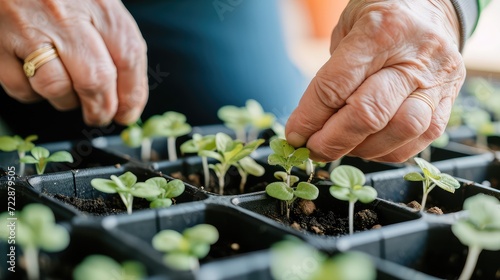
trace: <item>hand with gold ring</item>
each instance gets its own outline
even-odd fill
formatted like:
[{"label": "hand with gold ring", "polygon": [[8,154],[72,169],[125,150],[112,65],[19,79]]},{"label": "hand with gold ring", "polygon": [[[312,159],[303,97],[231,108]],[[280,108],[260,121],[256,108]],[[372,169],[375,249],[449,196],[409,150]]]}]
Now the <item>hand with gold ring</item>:
[{"label": "hand with gold ring", "polygon": [[403,0],[361,0],[349,2],[332,34],[330,51],[332,56],[317,73],[306,90],[297,107],[288,120],[286,127],[286,139],[294,146],[307,146],[311,151],[311,158],[320,161],[331,161],[346,155],[355,156],[375,161],[402,162],[420,152],[443,133],[450,115],[452,105],[465,79],[465,68],[459,49],[460,35],[458,17],[450,0],[427,0],[423,1]]},{"label": "hand with gold ring", "polygon": [[0,1],[0,31],[2,35],[0,47],[0,84],[10,96],[22,102],[31,102],[41,99],[47,99],[57,110],[69,110],[81,105],[85,122],[89,125],[105,125],[114,120],[121,124],[128,124],[138,120],[146,104],[148,92],[146,44],[134,20],[119,0],[85,0],[79,1],[31,0],[21,1]]}]

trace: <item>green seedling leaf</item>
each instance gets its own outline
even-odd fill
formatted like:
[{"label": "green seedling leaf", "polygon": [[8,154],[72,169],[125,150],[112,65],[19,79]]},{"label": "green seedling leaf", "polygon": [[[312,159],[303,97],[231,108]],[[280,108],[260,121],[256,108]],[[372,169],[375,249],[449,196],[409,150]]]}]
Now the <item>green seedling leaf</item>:
[{"label": "green seedling leaf", "polygon": [[208,254],[210,250],[210,244],[204,243],[193,243],[191,246],[190,250],[191,254],[199,259],[203,258],[208,255]]},{"label": "green seedling leaf", "polygon": [[299,182],[297,187],[295,191],[294,190],[294,195],[300,198],[308,200],[314,200],[318,197],[319,193],[319,191],[317,187],[312,184],[305,182]]},{"label": "green seedling leaf", "polygon": [[350,193],[350,189],[345,187],[335,186],[331,186],[329,189],[331,195],[336,198],[340,200],[346,201],[350,201],[351,199]]},{"label": "green seedling leaf", "polygon": [[377,196],[377,192],[373,187],[369,186],[358,186],[353,189],[352,194],[361,202],[366,204],[371,202],[375,200]]},{"label": "green seedling leaf", "polygon": [[39,136],[35,135],[30,135],[23,139],[19,136],[17,135],[13,135],[15,136],[0,136],[0,150],[5,152],[16,151],[16,150],[21,153],[23,153],[29,151],[35,147],[35,146],[32,142],[37,140]]},{"label": "green seedling leaf", "polygon": [[[218,132],[215,137],[216,149],[221,152],[226,152],[230,151],[234,149],[235,144],[232,138],[228,135],[224,133]],[[240,143],[241,144],[241,148],[240,149],[244,146]]]},{"label": "green seedling leaf", "polygon": [[213,244],[219,239],[219,235],[218,231],[213,225],[207,224],[200,224],[187,229],[183,232],[183,235],[191,242],[198,243],[202,243]]},{"label": "green seedling leaf", "polygon": [[293,193],[293,189],[289,187],[286,183],[282,182],[274,182],[266,186],[266,193],[272,197],[276,198],[280,200],[287,201],[292,200],[294,195]]},{"label": "green seedling leaf", "polygon": [[319,270],[311,280],[320,280],[324,279],[335,280],[343,280],[347,279],[352,280],[373,280],[377,278],[376,268],[370,257],[360,252],[353,251],[339,254],[327,260],[320,266]]},{"label": "green seedling leaf", "polygon": [[102,192],[107,193],[116,193],[119,189],[119,188],[115,182],[111,180],[107,179],[97,178],[95,178],[91,180],[91,183],[92,187]]},{"label": "green seedling leaf", "polygon": [[127,146],[132,147],[140,147],[142,143],[143,137],[143,132],[142,128],[138,125],[137,124],[133,124],[125,129],[121,132],[120,136],[122,140]]},{"label": "green seedling leaf", "polygon": [[136,197],[145,198],[156,197],[162,194],[163,190],[159,187],[154,185],[143,183],[137,183],[131,187],[129,193]]},{"label": "green seedling leaf", "polygon": [[441,173],[438,168],[435,167],[435,166],[423,159],[418,157],[415,157],[414,160],[418,165],[420,168],[424,173],[425,175],[426,171],[424,170],[426,170],[430,173],[427,175],[431,176],[434,176],[438,178],[440,178],[436,175],[442,174]]},{"label": "green seedling leaf", "polygon": [[270,146],[274,153],[281,157],[288,158],[295,150],[295,148],[289,144],[288,143],[285,139],[281,139],[277,138],[270,142]]},{"label": "green seedling leaf", "polygon": [[15,137],[7,136],[0,136],[0,150],[7,152],[13,151],[17,150],[17,148],[19,145],[19,141]]},{"label": "green seedling leaf", "polygon": [[[284,182],[286,182],[288,176],[286,172],[282,171],[277,171],[274,173],[274,177]],[[292,175],[290,175],[290,186],[292,186],[297,182],[300,180],[298,176]]]},{"label": "green seedling leaf", "polygon": [[456,179],[451,176],[447,174],[440,174],[440,176],[438,180],[435,179],[431,177],[430,179],[438,186],[442,189],[452,193],[454,193],[456,189],[460,188],[460,184]]},{"label": "green seedling leaf", "polygon": [[31,164],[35,164],[39,162],[39,160],[34,158],[35,157],[31,156],[27,155],[29,156],[25,156],[19,160],[22,161],[20,162]]},{"label": "green seedling leaf", "polygon": [[404,180],[411,181],[424,181],[425,179],[420,173],[416,172],[410,172],[404,176]]},{"label": "green seedling leaf", "polygon": [[270,154],[268,157],[268,164],[273,165],[278,165],[284,167],[287,165],[287,158],[282,157],[282,156],[275,153],[276,154]]},{"label": "green seedling leaf", "polygon": [[265,171],[264,167],[259,164],[253,159],[252,158],[247,156],[238,161],[238,163],[243,170],[247,173],[254,176],[258,177],[262,176],[265,172]]},{"label": "green seedling leaf", "polygon": [[181,152],[186,153],[197,153],[202,150],[208,150],[210,151],[216,149],[215,135],[209,135],[203,136],[200,134],[197,133],[193,134],[192,139],[189,140],[181,144],[180,148]]},{"label": "green seedling leaf", "polygon": [[300,148],[296,150],[295,150],[289,158],[289,160],[288,164],[292,166],[298,166],[302,164],[309,159],[309,155],[310,153],[309,149],[305,148]]},{"label": "green seedling leaf", "polygon": [[150,208],[166,208],[170,207],[173,203],[171,199],[169,198],[159,198],[161,199],[156,199],[151,202],[150,204]]},{"label": "green seedling leaf", "polygon": [[346,165],[340,165],[334,169],[331,173],[330,178],[335,185],[346,188],[351,188],[355,186],[362,186],[365,182],[365,176],[362,171],[355,167]]},{"label": "green seedling leaf", "polygon": [[189,254],[177,252],[176,252],[165,255],[163,260],[170,268],[180,270],[192,270],[196,269],[199,265],[199,263],[198,258]]},{"label": "green seedling leaf", "polygon": [[119,176],[118,177],[118,178],[123,184],[125,186],[128,188],[131,188],[137,182],[137,178],[136,175],[129,171],[128,171],[123,174]]},{"label": "green seedling leaf", "polygon": [[215,151],[205,150],[203,150],[199,152],[199,156],[210,158],[212,158],[220,162],[224,161],[224,159],[222,155]]},{"label": "green seedling leaf", "polygon": [[39,160],[43,158],[45,158],[49,157],[50,153],[46,148],[42,147],[34,147],[31,151],[32,156],[36,159]]},{"label": "green seedling leaf", "polygon": [[275,118],[274,114],[269,113],[265,113],[262,107],[258,101],[251,99],[246,101],[246,109],[247,109],[252,126],[256,127],[258,129],[265,129],[270,128],[273,126],[276,116]]},{"label": "green seedling leaf", "polygon": [[165,197],[172,198],[180,196],[185,190],[185,186],[184,182],[178,179],[175,179],[168,182],[164,189],[165,189]]},{"label": "green seedling leaf", "polygon": [[138,280],[146,278],[146,269],[141,263],[134,261],[126,261],[121,264],[109,257],[104,255],[89,255],[73,270],[73,276],[74,280],[113,280],[111,279],[119,280]]},{"label": "green seedling leaf", "polygon": [[47,158],[47,162],[68,162],[72,163],[73,162],[73,158],[71,154],[69,152],[65,151],[58,151],[54,153]]},{"label": "green seedling leaf", "polygon": [[155,235],[152,240],[152,246],[157,250],[163,252],[168,252],[178,250],[186,246],[183,235],[175,230],[162,230]]}]

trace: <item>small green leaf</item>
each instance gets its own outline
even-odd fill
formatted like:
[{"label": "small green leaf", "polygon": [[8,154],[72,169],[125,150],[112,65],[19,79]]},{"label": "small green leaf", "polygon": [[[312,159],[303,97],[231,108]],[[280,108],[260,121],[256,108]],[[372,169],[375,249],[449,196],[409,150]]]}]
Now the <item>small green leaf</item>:
[{"label": "small green leaf", "polygon": [[276,138],[270,142],[270,146],[271,148],[274,152],[275,153],[281,157],[286,158],[288,158],[295,150],[295,148],[289,144],[288,143],[285,139]]},{"label": "small green leaf", "polygon": [[449,175],[445,174],[441,174],[438,180],[435,179],[431,177],[430,178],[432,182],[442,189],[451,193],[454,193],[457,185],[457,183],[459,188],[460,186],[460,185],[454,178]]},{"label": "small green leaf", "polygon": [[6,136],[0,136],[0,150],[3,151],[8,152],[17,150],[19,143],[14,137]]},{"label": "small green leaf", "polygon": [[153,185],[158,187],[159,188],[165,188],[167,184],[167,180],[163,177],[160,177],[156,176],[158,177],[153,177],[146,180],[145,183]]},{"label": "small green leaf", "polygon": [[233,141],[230,136],[224,133],[220,132],[218,133],[217,133],[215,137],[216,147],[217,151],[224,152],[226,152],[232,150],[233,146]]},{"label": "small green leaf", "polygon": [[204,243],[194,243],[193,245],[192,243],[190,250],[191,254],[198,258],[199,259],[203,258],[206,256],[207,256],[211,249],[210,244]]},{"label": "small green leaf", "polygon": [[92,187],[93,187],[98,190],[105,193],[116,193],[118,190],[119,189],[115,182],[111,180],[100,178],[95,178],[90,181]]},{"label": "small green leaf", "polygon": [[178,179],[175,179],[168,182],[165,188],[166,192],[165,191],[165,196],[169,198],[172,198],[180,196],[184,191],[185,189],[185,185],[183,181]]},{"label": "small green leaf", "polygon": [[184,237],[178,232],[174,230],[163,230],[154,235],[154,236],[152,240],[152,246],[157,250],[163,252],[168,252],[172,251],[177,250],[182,246],[185,241],[183,241]]},{"label": "small green leaf", "polygon": [[472,197],[468,198],[464,201],[464,210],[468,210],[468,219],[479,228],[500,230],[500,203],[498,199],[494,197],[489,195],[480,194]]},{"label": "small green leaf", "polygon": [[266,186],[266,193],[270,196],[276,198],[280,200],[288,201],[292,199],[293,199],[293,189],[287,186],[286,183],[282,182],[274,182]]},{"label": "small green leaf", "polygon": [[369,203],[375,200],[377,196],[377,192],[373,187],[369,186],[364,186],[360,188],[355,188],[352,190],[352,194],[358,198],[360,202],[365,203]]},{"label": "small green leaf", "polygon": [[411,172],[407,174],[403,177],[403,179],[409,181],[424,181],[425,179],[420,173],[416,172]]},{"label": "small green leaf", "polygon": [[169,198],[160,198],[162,199],[157,199],[153,200],[150,204],[150,208],[167,208],[171,206],[172,204],[172,200]]},{"label": "small green leaf", "polygon": [[89,279],[98,280],[117,279],[116,274],[120,275],[121,269],[120,264],[111,258],[107,256],[101,255],[90,255],[85,258],[73,271],[73,276],[74,280],[87,280]]},{"label": "small green leaf", "polygon": [[201,158],[202,157],[212,158],[220,162],[224,161],[224,159],[222,155],[217,152],[208,150],[203,150],[198,153],[198,154]]},{"label": "small green leaf", "polygon": [[500,235],[499,231],[482,231],[478,229],[471,223],[467,221],[456,221],[452,226],[452,230],[462,244],[469,246],[478,246],[484,249],[494,251],[500,250]]},{"label": "small green leaf", "polygon": [[426,169],[433,175],[438,175],[441,173],[438,168],[435,167],[435,166],[423,159],[418,157],[415,157],[414,159],[415,161],[421,169],[423,172],[425,168]]},{"label": "small green leaf", "polygon": [[294,195],[300,198],[308,200],[314,200],[318,197],[319,193],[319,192],[318,188],[314,185],[310,183],[304,182],[299,182],[297,187],[295,191],[294,190]]},{"label": "small green leaf", "polygon": [[331,173],[330,178],[334,184],[341,187],[350,188],[357,185],[362,186],[365,182],[365,176],[363,172],[357,168],[352,166],[346,165],[340,165],[335,168]]},{"label": "small green leaf", "polygon": [[350,193],[350,189],[346,187],[335,186],[331,186],[329,190],[331,195],[339,200],[348,201],[351,199]]},{"label": "small green leaf", "polygon": [[289,158],[289,164],[293,166],[298,166],[302,164],[309,159],[310,152],[309,149],[305,148],[300,148],[296,150],[295,150]]},{"label": "small green leaf", "polygon": [[170,268],[178,270],[191,270],[195,269],[199,266],[199,262],[197,258],[188,254],[175,252],[164,256],[164,260],[165,264],[169,266]]},{"label": "small green leaf", "polygon": [[195,243],[201,243],[214,244],[219,238],[219,233],[217,229],[213,225],[207,224],[199,224],[187,229],[182,233],[185,237],[190,243],[194,242]]},{"label": "small green leaf", "polygon": [[120,137],[125,144],[130,147],[140,147],[143,139],[143,132],[141,127],[140,127],[136,124],[134,124],[125,129],[120,133]]},{"label": "small green leaf", "polygon": [[118,175],[118,179],[128,188],[131,188],[137,181],[137,177],[132,172],[128,171],[123,174],[119,176]]},{"label": "small green leaf", "polygon": [[54,153],[47,158],[47,162],[68,162],[72,163],[73,162],[73,158],[71,154],[69,152],[65,151],[58,151]]},{"label": "small green leaf", "polygon": [[141,182],[134,184],[130,190],[130,192],[133,196],[143,198],[147,198],[156,197],[162,194],[162,189],[159,187],[155,185],[142,182]]},{"label": "small green leaf", "polygon": [[39,242],[40,247],[45,251],[50,252],[56,252],[60,251],[64,249],[68,246],[70,239],[69,233],[68,233],[67,229],[60,225],[54,224],[56,225],[44,225],[43,230],[37,231],[37,235]]},{"label": "small green leaf", "polygon": [[46,148],[42,147],[34,147],[31,151],[32,156],[36,159],[39,160],[43,158],[45,158],[49,157],[50,153],[49,152]]},{"label": "small green leaf", "polygon": [[34,164],[38,163],[38,160],[33,157],[28,155],[29,156],[25,156],[19,160],[21,161],[21,162],[30,164]]},{"label": "small green leaf", "polygon": [[259,177],[263,175],[264,175],[265,171],[264,167],[259,164],[253,159],[252,158],[247,156],[238,161],[238,163],[243,170],[247,173],[254,176]]},{"label": "small green leaf", "polygon": [[268,164],[273,165],[278,165],[284,168],[287,163],[287,159],[275,153],[274,154],[270,154],[268,157]]}]

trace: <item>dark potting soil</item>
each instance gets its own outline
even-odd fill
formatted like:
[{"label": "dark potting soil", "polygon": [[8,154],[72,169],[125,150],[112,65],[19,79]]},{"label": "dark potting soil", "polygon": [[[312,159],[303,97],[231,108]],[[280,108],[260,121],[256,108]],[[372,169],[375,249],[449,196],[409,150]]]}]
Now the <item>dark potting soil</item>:
[{"label": "dark potting soil", "polygon": [[[219,189],[218,180],[216,176],[211,173],[209,181],[209,186],[203,186],[203,175],[199,173],[192,173],[186,176],[181,172],[176,172],[169,175],[174,178],[179,179],[187,183],[197,187],[210,193],[219,194]],[[226,184],[223,195],[237,195],[241,194],[239,184],[241,179],[239,175],[235,175],[233,176],[226,176],[231,180],[226,180]],[[264,191],[269,182],[260,182],[251,186],[247,182],[243,193],[251,193],[255,192]]]},{"label": "dark potting soil", "polygon": [[[325,211],[315,207],[314,202],[306,200],[298,200],[293,204],[290,214],[290,219],[286,218],[286,214],[281,215],[279,212],[272,212],[264,213],[266,216],[278,222],[292,227],[297,230],[319,235],[338,236],[349,234],[349,222],[348,217],[344,215],[340,216],[331,210]],[[354,213],[354,231],[363,231],[380,227],[377,214],[375,211],[369,209],[365,209]]]},{"label": "dark potting soil", "polygon": [[[126,213],[126,207],[118,196],[111,196],[105,199],[101,196],[95,199],[87,199],[67,196],[59,194],[53,195],[53,197],[67,204],[71,205],[75,207],[80,211],[89,214],[97,216],[106,216],[115,214]],[[139,198],[134,198],[133,206],[133,210],[145,209],[149,209],[149,201]]]},{"label": "dark potting soil", "polygon": [[495,157],[487,166],[486,179],[490,182],[490,186],[493,188],[500,190],[500,161],[499,159]]}]

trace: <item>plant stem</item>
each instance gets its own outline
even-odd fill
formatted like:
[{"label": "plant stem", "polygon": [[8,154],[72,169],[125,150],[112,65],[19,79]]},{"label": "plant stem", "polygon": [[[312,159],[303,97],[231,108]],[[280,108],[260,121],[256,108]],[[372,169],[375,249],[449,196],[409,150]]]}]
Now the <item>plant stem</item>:
[{"label": "plant stem", "polygon": [[202,156],[201,158],[202,160],[202,164],[204,175],[204,185],[206,189],[209,185],[209,180],[210,174],[209,172],[208,161],[207,157]]},{"label": "plant stem", "polygon": [[24,255],[26,263],[26,269],[27,275],[29,280],[36,280],[40,279],[39,264],[38,258],[39,252],[37,248],[33,246],[29,246],[24,249]]},{"label": "plant stem", "polygon": [[248,175],[242,168],[239,168],[237,169],[241,177],[240,186],[240,193],[244,193],[244,189],[247,181]]},{"label": "plant stem", "polygon": [[353,223],[354,209],[355,201],[351,201],[350,199],[349,204],[349,234],[351,235],[353,234],[353,230],[354,226]]},{"label": "plant stem", "polygon": [[169,161],[173,161],[177,160],[176,143],[176,137],[172,137],[172,136],[167,138],[168,144],[168,151]]},{"label": "plant stem", "polygon": [[307,181],[309,184],[313,178],[314,174],[314,165],[312,160],[310,159],[308,159],[306,166],[306,174],[309,174],[309,177]]},{"label": "plant stem", "polygon": [[144,161],[150,161],[151,159],[151,154],[152,140],[149,138],[144,138],[141,143],[141,160]]},{"label": "plant stem", "polygon": [[[18,176],[23,176],[25,171],[25,163],[20,161],[18,174],[20,175]],[[19,160],[25,156],[25,152],[23,151],[18,151]]]},{"label": "plant stem", "polygon": [[[422,199],[420,212],[423,213],[425,209],[426,202],[428,195],[430,192],[435,186],[434,184],[427,188],[426,188],[424,184],[424,188],[423,195]],[[426,185],[428,181],[426,178]]]},{"label": "plant stem", "polygon": [[470,279],[474,271],[480,252],[481,254],[482,248],[474,245],[469,247],[469,249],[465,265],[460,276],[457,280],[466,280]]},{"label": "plant stem", "polygon": [[126,207],[128,215],[129,214],[133,213],[132,212],[133,196],[131,194],[127,194],[120,192],[119,194],[122,201]]},{"label": "plant stem", "polygon": [[290,213],[291,203],[289,203],[288,201],[285,203],[286,207],[286,215],[287,219],[290,219]]},{"label": "plant stem", "polygon": [[225,174],[219,174],[218,178],[219,184],[219,194],[222,195],[223,195],[224,191],[225,179]]}]

